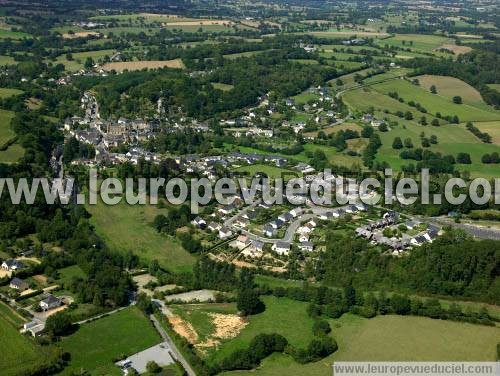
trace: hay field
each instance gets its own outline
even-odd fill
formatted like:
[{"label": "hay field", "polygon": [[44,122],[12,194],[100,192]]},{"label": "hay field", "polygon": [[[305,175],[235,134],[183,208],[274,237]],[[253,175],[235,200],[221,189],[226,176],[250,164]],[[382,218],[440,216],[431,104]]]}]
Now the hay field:
[{"label": "hay field", "polygon": [[118,72],[121,72],[125,70],[133,71],[136,70],[141,70],[145,68],[150,69],[170,68],[179,69],[184,69],[185,67],[181,59],[173,59],[175,60],[159,61],[140,61],[118,62],[107,63],[102,66],[102,70],[109,71],[114,70]]}]

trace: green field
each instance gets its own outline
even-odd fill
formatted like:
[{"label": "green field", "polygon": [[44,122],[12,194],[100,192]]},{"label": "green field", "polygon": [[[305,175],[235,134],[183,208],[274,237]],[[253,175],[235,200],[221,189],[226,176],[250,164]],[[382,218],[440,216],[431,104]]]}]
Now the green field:
[{"label": "green field", "polygon": [[317,100],[319,99],[319,95],[314,93],[310,93],[309,91],[305,91],[301,93],[292,97],[296,104],[305,104],[309,102],[310,101]]},{"label": "green field", "polygon": [[[446,124],[439,127],[429,126],[424,127],[416,123],[423,114],[413,108],[390,97],[381,92],[397,91],[406,101],[413,100],[420,103],[430,111],[439,108],[431,99],[441,102],[445,101],[447,108],[455,109],[460,106],[461,115],[467,118],[496,117],[500,112],[492,110],[486,111],[470,105],[455,105],[443,97],[439,98],[419,87],[402,80],[396,80],[374,85],[379,91],[375,91],[367,88],[354,90],[344,93],[343,100],[352,108],[365,112],[371,107],[375,107],[375,115],[380,118],[398,121],[399,125],[388,132],[380,132],[382,146],[377,154],[377,160],[388,162],[393,169],[399,170],[401,166],[413,162],[403,160],[399,157],[400,151],[392,149],[392,143],[395,137],[406,138],[411,138],[415,147],[420,147],[420,135],[423,131],[427,137],[435,134],[438,138],[438,144],[432,146],[430,150],[456,156],[460,152],[466,151],[471,155],[472,165],[457,165],[457,169],[469,171],[474,176],[494,177],[498,174],[496,166],[481,164],[481,157],[485,154],[500,150],[498,145],[481,143],[473,134],[466,130],[464,125],[458,125]],[[386,109],[392,112],[400,111],[404,112],[411,111],[415,120],[409,121],[384,113]],[[487,126],[490,131],[496,129],[496,123],[488,122]],[[426,113],[426,117],[429,124],[433,117]],[[492,138],[499,133],[494,132]],[[482,122],[477,122],[478,128]],[[440,113],[445,114],[442,108]]]},{"label": "green field", "polygon": [[74,265],[64,268],[58,270],[59,277],[56,281],[57,283],[62,285],[66,285],[70,283],[74,277],[83,278],[87,277],[86,276],[86,275],[81,268],[77,265]]},{"label": "green field", "polygon": [[150,224],[156,215],[166,213],[166,209],[160,209],[153,205],[128,205],[123,199],[121,204],[109,206],[100,202],[96,205],[87,205],[87,209],[92,214],[91,222],[96,228],[97,233],[105,240],[110,249],[119,252],[130,251],[139,256],[142,261],[149,262],[156,258],[161,266],[171,271],[180,272],[190,270],[195,260],[193,256],[183,249],[177,240],[158,233]]},{"label": "green field", "polygon": [[[500,111],[496,111],[492,109],[483,109],[478,107],[473,104],[454,104],[451,99],[439,94],[435,95],[421,87],[413,84],[405,80],[393,80],[378,84],[372,86],[375,90],[386,95],[390,92],[397,92],[400,97],[404,98],[405,102],[412,100],[419,103],[424,107],[432,114],[439,112],[444,116],[449,115],[457,115],[461,121],[479,121],[500,120]],[[455,95],[459,95],[461,91],[457,90]]]},{"label": "green field", "polygon": [[[14,132],[11,128],[10,125],[11,121],[14,116],[14,112],[5,110],[0,110],[0,146],[4,145],[6,142],[10,140],[16,136]],[[7,90],[5,89],[0,89],[0,94],[3,90]],[[1,93],[0,96],[1,98]]]},{"label": "green field", "polygon": [[249,317],[249,323],[240,333],[236,338],[222,343],[217,351],[212,352],[209,356],[210,361],[219,361],[224,358],[237,349],[245,348],[254,337],[261,333],[278,333],[286,337],[291,344],[298,347],[305,347],[313,337],[312,331],[313,319],[307,315],[306,310],[308,303],[295,301],[287,298],[263,297],[262,299],[266,306],[266,310],[262,313],[255,315]]},{"label": "green field", "polygon": [[274,354],[264,360],[261,366],[255,371],[247,372],[243,371],[223,373],[226,375],[253,374],[269,376],[288,374],[306,376],[331,375],[333,361],[340,361],[494,361],[496,357],[496,345],[500,339],[500,329],[491,327],[437,320],[427,318],[395,316],[379,316],[372,319],[367,319],[347,314],[336,320],[330,320],[334,336],[339,346],[339,350],[335,353],[320,361],[299,366],[291,357],[281,354]]},{"label": "green field", "polygon": [[0,364],[1,374],[4,376],[14,376],[28,372],[45,362],[48,357],[48,349],[39,347],[29,338],[24,336],[18,332],[18,329],[13,326],[10,320],[5,316],[8,313],[3,309],[9,309],[5,306],[0,309],[0,341],[1,349]]},{"label": "green field", "polygon": [[3,39],[7,38],[16,39],[31,38],[31,35],[23,32],[13,31],[5,29],[0,29],[0,38]]},{"label": "green field", "polygon": [[71,359],[68,366],[61,374],[67,375],[84,370],[90,371],[92,375],[121,375],[120,369],[114,365],[113,359],[124,355],[128,356],[159,343],[161,339],[150,322],[138,308],[132,307],[95,321],[82,325],[77,332],[63,339],[60,344],[63,350],[71,353]]},{"label": "green field", "polygon": [[65,54],[58,56],[55,63],[62,63],[65,67],[66,71],[72,72],[77,71],[83,68],[87,57],[91,57],[95,62],[107,55],[112,56],[116,50],[110,49],[106,49],[104,50],[98,50],[94,51],[82,52],[72,54],[74,60],[68,61]]},{"label": "green field", "polygon": [[18,89],[8,88],[0,88],[0,99],[6,98],[23,93],[23,91]]},{"label": "green field", "polygon": [[248,173],[252,178],[255,174],[260,173],[265,173],[269,178],[274,179],[282,177],[286,178],[286,176],[296,175],[297,174],[296,170],[295,172],[290,170],[273,166],[262,164],[255,164],[251,165],[239,167],[234,170],[236,172],[244,172]]},{"label": "green field", "polygon": [[411,34],[398,34],[394,36],[386,39],[384,39],[375,41],[376,44],[382,47],[386,45],[390,46],[394,46],[402,48],[409,48],[413,50],[418,50],[427,52],[431,52],[435,49],[444,44],[454,44],[453,39],[435,35]]},{"label": "green field", "polygon": [[487,86],[499,92],[500,92],[500,84],[488,84]]},{"label": "green field", "polygon": [[0,151],[0,163],[14,163],[24,156],[24,148],[18,144],[14,144],[10,146],[9,146],[7,150],[3,151]]},{"label": "green field", "polygon": [[218,89],[224,91],[229,91],[233,89],[235,87],[232,85],[220,83],[214,82],[210,84],[216,89]]},{"label": "green field", "polygon": [[15,65],[16,63],[16,62],[13,57],[2,55],[0,55],[0,66],[7,65]]}]

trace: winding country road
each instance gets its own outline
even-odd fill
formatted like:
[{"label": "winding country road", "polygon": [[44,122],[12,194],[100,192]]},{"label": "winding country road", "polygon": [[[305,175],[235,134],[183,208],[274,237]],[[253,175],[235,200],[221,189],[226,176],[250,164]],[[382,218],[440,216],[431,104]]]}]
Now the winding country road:
[{"label": "winding country road", "polygon": [[183,356],[174,343],[168,334],[161,325],[158,320],[154,315],[150,315],[150,319],[158,332],[162,338],[167,343],[176,359],[180,362],[186,371],[189,376],[196,376],[196,374],[187,361]]}]

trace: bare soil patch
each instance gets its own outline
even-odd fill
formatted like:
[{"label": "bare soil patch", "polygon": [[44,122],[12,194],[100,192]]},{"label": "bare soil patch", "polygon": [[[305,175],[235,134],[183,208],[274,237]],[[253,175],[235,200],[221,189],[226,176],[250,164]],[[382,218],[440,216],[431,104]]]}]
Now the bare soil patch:
[{"label": "bare soil patch", "polygon": [[173,328],[175,332],[186,339],[189,343],[194,344],[198,341],[198,335],[192,325],[184,320],[178,316],[169,316],[168,319]]},{"label": "bare soil patch", "polygon": [[66,33],[62,34],[62,37],[65,39],[71,39],[82,38],[90,36],[101,36],[101,33],[92,31],[85,31],[83,32],[76,32],[72,34]]},{"label": "bare soil patch", "polygon": [[232,314],[208,313],[212,320],[212,322],[215,328],[214,333],[204,341],[195,345],[196,348],[202,351],[205,349],[210,348],[216,347],[220,344],[220,340],[227,339],[235,338],[248,323],[248,322],[238,315]]},{"label": "bare soil patch", "polygon": [[47,284],[48,277],[45,275],[40,274],[38,275],[34,275],[32,278],[37,282],[43,285]]}]

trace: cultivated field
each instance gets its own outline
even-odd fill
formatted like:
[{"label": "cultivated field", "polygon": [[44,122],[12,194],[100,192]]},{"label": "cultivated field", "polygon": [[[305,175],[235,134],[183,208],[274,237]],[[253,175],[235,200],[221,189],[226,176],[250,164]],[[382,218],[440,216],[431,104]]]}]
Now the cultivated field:
[{"label": "cultivated field", "polygon": [[185,67],[181,59],[173,59],[175,60],[159,61],[139,61],[117,62],[106,63],[101,68],[106,71],[110,71],[114,70],[118,72],[121,72],[125,70],[134,71],[134,70],[151,69],[170,68],[181,69],[185,68]]},{"label": "cultivated field", "polygon": [[151,205],[128,205],[124,200],[121,204],[112,206],[105,205],[101,202],[96,205],[87,205],[87,209],[92,215],[91,222],[96,228],[97,233],[103,238],[111,249],[118,252],[130,251],[139,256],[141,260],[147,263],[154,259],[158,260],[161,266],[169,270],[180,272],[190,270],[194,262],[194,257],[184,250],[175,239],[158,233],[150,224],[156,215],[168,212]]},{"label": "cultivated field", "polygon": [[159,343],[161,339],[149,321],[138,308],[133,307],[83,325],[79,328],[77,332],[63,339],[60,344],[63,350],[71,353],[71,360],[61,375],[69,375],[82,370],[87,370],[93,375],[121,375],[120,369],[114,365],[113,359],[118,357],[131,355]]}]

